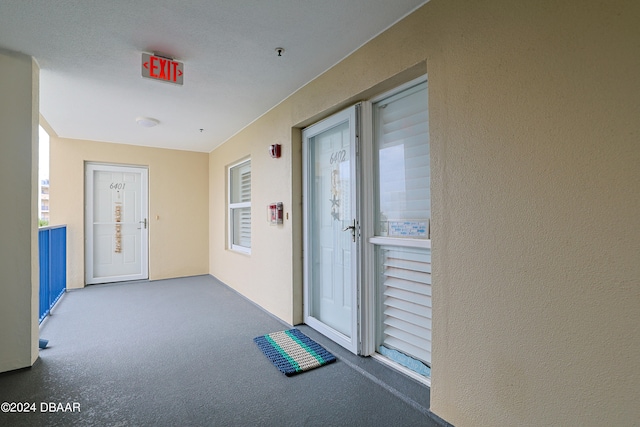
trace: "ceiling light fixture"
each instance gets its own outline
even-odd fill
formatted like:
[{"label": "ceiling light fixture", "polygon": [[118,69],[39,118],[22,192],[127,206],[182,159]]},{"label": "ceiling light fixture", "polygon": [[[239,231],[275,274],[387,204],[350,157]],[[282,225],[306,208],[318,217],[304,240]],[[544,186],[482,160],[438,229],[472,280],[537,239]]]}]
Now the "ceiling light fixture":
[{"label": "ceiling light fixture", "polygon": [[136,123],[141,126],[149,128],[158,125],[160,122],[156,119],[145,117],[139,117],[137,118],[136,119]]}]

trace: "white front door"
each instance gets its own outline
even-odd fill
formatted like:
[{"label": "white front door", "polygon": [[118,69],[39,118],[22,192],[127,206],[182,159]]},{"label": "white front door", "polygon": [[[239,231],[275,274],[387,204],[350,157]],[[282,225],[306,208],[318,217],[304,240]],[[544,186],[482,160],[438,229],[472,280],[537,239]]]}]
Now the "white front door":
[{"label": "white front door", "polygon": [[147,192],[148,172],[147,168],[94,164],[86,164],[85,197],[85,214],[86,284],[93,284],[148,279],[148,209]]},{"label": "white front door", "polygon": [[304,130],[303,137],[305,192],[304,218],[305,230],[305,290],[304,321],[309,325],[355,353],[358,349],[357,316],[357,297],[359,229],[356,198],[356,107],[354,106]]}]

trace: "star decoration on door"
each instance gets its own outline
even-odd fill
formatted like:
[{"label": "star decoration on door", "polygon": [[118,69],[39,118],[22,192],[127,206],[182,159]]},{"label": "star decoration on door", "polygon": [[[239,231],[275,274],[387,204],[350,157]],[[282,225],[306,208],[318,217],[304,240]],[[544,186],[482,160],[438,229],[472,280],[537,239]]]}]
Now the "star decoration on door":
[{"label": "star decoration on door", "polygon": [[340,190],[339,183],[340,185],[339,170],[335,168],[332,173],[331,182],[331,192],[332,196],[330,200],[331,204],[331,216],[335,221],[340,221],[340,212],[339,214],[340,200],[339,198],[340,194]]}]

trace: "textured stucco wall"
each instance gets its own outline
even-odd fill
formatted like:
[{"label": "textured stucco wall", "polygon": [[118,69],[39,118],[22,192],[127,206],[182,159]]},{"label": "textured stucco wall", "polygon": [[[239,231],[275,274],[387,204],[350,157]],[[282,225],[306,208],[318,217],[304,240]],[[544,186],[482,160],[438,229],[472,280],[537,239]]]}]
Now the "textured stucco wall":
[{"label": "textured stucco wall", "polygon": [[635,2],[433,2],[431,22],[437,22],[440,42],[429,63],[432,94],[434,204],[434,340],[432,409],[457,425],[634,425],[640,420],[635,363],[640,359],[640,145],[640,80],[640,6]]}]

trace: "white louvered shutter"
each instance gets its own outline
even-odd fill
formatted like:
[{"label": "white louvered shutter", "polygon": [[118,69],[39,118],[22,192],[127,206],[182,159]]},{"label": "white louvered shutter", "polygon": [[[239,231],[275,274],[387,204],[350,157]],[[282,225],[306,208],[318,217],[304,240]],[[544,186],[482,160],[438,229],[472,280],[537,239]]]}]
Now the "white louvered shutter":
[{"label": "white louvered shutter", "polygon": [[413,248],[403,248],[381,247],[382,269],[382,345],[399,351],[422,361],[431,366],[431,321],[432,317],[431,288],[431,258],[429,250]]},{"label": "white louvered shutter", "polygon": [[[244,247],[251,248],[251,208],[249,207],[239,208],[239,217],[237,225],[238,229],[238,239],[237,244]],[[251,203],[251,169],[246,169],[240,173],[240,201],[243,203]]]}]

